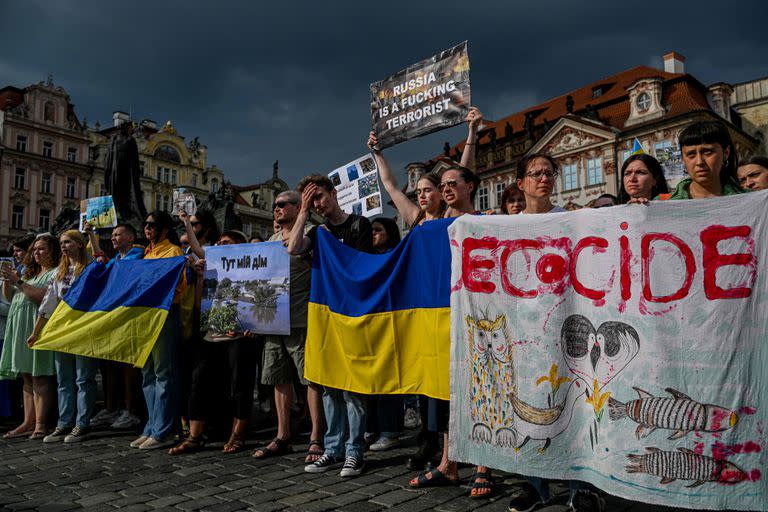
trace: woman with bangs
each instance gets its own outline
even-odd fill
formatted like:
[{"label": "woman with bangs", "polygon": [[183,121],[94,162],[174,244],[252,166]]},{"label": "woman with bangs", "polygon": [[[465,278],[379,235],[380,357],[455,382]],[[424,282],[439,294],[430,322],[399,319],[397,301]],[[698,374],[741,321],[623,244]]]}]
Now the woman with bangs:
[{"label": "woman with bangs", "polygon": [[649,155],[643,153],[633,155],[626,159],[621,168],[621,188],[619,192],[619,204],[643,204],[662,194],[668,194],[668,187],[663,168],[657,159]]},{"label": "woman with bangs", "polygon": [[[54,352],[54,356],[58,386],[59,419],[55,430],[43,439],[44,443],[60,442],[73,443],[86,439],[90,431],[90,420],[93,415],[97,390],[96,373],[98,366],[96,360],[88,357],[60,352]],[[83,235],[77,230],[67,230],[60,237],[61,259],[53,279],[40,305],[37,319],[32,333],[26,341],[31,348],[37,340],[44,326],[76,279],[90,262],[90,257],[86,248],[87,243]]]},{"label": "woman with bangs", "polygon": [[21,277],[15,270],[5,267],[0,272],[0,277],[3,281],[3,293],[5,298],[11,302],[6,329],[5,340],[0,358],[0,379],[14,379],[21,375],[23,382],[23,395],[24,417],[22,424],[4,435],[4,439],[27,437],[34,439],[43,439],[48,432],[48,413],[54,403],[53,384],[55,374],[53,353],[48,351],[33,351],[27,344],[27,340],[33,330],[38,307],[42,301],[59,261],[60,249],[56,239],[48,234],[38,236],[32,244],[24,260],[25,269]]}]

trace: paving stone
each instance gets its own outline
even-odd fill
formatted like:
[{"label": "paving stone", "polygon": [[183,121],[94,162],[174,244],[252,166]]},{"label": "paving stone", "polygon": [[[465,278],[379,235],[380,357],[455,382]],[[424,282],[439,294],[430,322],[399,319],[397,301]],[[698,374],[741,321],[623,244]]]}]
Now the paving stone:
[{"label": "paving stone", "polygon": [[277,502],[270,502],[268,503],[262,503],[257,505],[251,506],[247,509],[250,511],[257,512],[272,512],[280,510],[283,510],[288,507],[284,504]]},{"label": "paving stone", "polygon": [[230,501],[228,502],[224,502],[201,509],[201,512],[228,512],[239,511],[248,509],[248,505],[242,502],[238,501]]},{"label": "paving stone", "polygon": [[210,496],[201,498],[197,499],[194,499],[177,504],[176,507],[185,510],[200,510],[206,507],[221,503],[221,501],[215,498]]},{"label": "paving stone", "polygon": [[78,503],[84,507],[91,507],[98,504],[104,503],[120,498],[120,495],[114,492],[107,492],[105,493],[101,493],[85,497],[79,500],[78,499]]},{"label": "paving stone", "polygon": [[370,501],[389,507],[414,499],[420,496],[420,493],[416,493],[413,491],[402,489],[396,489],[389,492],[371,498]]},{"label": "paving stone", "polygon": [[340,508],[337,510],[344,512],[373,512],[385,509],[383,506],[373,503],[369,501],[363,501],[350,504]]},{"label": "paving stone", "polygon": [[284,497],[280,498],[279,502],[280,501],[290,506],[299,505],[310,502],[327,497],[321,493],[314,491],[296,494],[294,494]]},{"label": "paving stone", "polygon": [[169,507],[188,500],[187,496],[174,495],[155,499],[150,501],[146,501],[146,505],[153,508],[162,508]]},{"label": "paving stone", "polygon": [[361,486],[356,490],[354,492],[362,494],[369,497],[377,496],[383,494],[387,493],[399,487],[397,484],[387,483],[375,483],[377,484],[365,485]]}]

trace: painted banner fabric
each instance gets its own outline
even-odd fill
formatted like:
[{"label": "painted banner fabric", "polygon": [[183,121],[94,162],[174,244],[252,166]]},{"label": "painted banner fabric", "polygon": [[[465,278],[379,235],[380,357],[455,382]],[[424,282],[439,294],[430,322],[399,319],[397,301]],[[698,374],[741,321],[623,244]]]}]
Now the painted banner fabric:
[{"label": "painted banner fabric", "polygon": [[382,213],[382,202],[378,176],[378,168],[372,156],[368,154],[338,168],[328,174],[337,192],[337,201],[344,212],[364,216],[369,218]]},{"label": "painted banner fabric", "polygon": [[90,264],[76,280],[47,323],[33,349],[51,350],[132,364],[138,367],[143,367],[166,320],[176,287],[187,259],[180,257],[145,260],[119,260],[108,266],[95,262]]},{"label": "painted banner fabric", "polygon": [[206,268],[201,309],[203,326],[208,326],[208,338],[217,341],[227,341],[232,339],[228,332],[240,334],[247,330],[257,334],[290,335],[290,265],[288,253],[281,242],[264,242],[261,243],[225,245],[206,248]]},{"label": "painted banner fabric", "polygon": [[367,254],[345,246],[324,229],[319,229],[314,251],[307,341],[305,351],[305,378],[312,382],[339,389],[369,394],[421,394],[447,400],[449,396],[450,321],[449,302],[450,253],[446,228],[454,219],[429,221],[411,231],[393,251],[383,254]]},{"label": "painted banner fabric", "polygon": [[466,41],[447,50],[414,64],[383,80],[370,84],[372,128],[376,135],[381,149],[446,128],[463,123],[471,105],[470,78],[470,68]]},{"label": "painted banner fabric", "polygon": [[450,460],[480,464],[524,475],[591,482],[608,493],[642,502],[689,508],[745,510],[768,510],[764,430],[768,413],[768,289],[765,266],[768,255],[768,191],[706,200],[664,202],[538,215],[462,217],[448,229],[452,247],[451,343]]}]

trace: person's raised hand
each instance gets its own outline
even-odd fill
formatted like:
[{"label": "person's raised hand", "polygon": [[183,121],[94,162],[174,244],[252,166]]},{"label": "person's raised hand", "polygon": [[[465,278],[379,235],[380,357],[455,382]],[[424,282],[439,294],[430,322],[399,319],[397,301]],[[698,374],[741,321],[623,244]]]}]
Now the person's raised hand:
[{"label": "person's raised hand", "polygon": [[187,214],[183,209],[180,209],[178,215],[181,221],[186,225],[190,223],[191,221],[190,217]]},{"label": "person's raised hand", "polygon": [[471,107],[467,115],[465,121],[469,124],[471,128],[478,129],[479,125],[483,118],[483,114],[479,109],[475,107]]},{"label": "person's raised hand", "polygon": [[369,135],[369,138],[367,144],[368,147],[370,151],[377,152],[381,150],[378,147],[378,140],[374,132],[372,130]]},{"label": "person's raised hand", "polygon": [[89,222],[87,221],[86,220],[83,224],[83,229],[85,233],[89,234],[93,232],[93,228]]},{"label": "person's raised hand", "polygon": [[647,206],[650,202],[648,198],[632,198],[626,203],[629,204],[638,204],[645,205]]},{"label": "person's raised hand", "polygon": [[301,209],[310,212],[313,206],[314,197],[317,191],[318,186],[314,183],[309,183],[302,193],[301,204]]}]

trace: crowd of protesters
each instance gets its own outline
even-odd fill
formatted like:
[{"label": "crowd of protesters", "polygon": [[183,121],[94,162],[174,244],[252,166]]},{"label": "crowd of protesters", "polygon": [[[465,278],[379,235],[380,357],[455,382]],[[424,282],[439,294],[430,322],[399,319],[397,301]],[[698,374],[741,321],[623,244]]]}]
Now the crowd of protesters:
[{"label": "crowd of protesters", "polygon": [[[172,456],[204,449],[212,423],[231,423],[223,452],[234,453],[244,449],[256,391],[261,402],[267,400],[276,418],[276,437],[253,452],[253,458],[264,459],[288,453],[297,434],[292,427],[292,413],[299,404],[308,416],[309,441],[304,471],[316,474],[340,467],[341,477],[355,477],[364,471],[366,450],[384,451],[399,445],[403,430],[421,425],[417,448],[406,464],[417,473],[408,484],[415,488],[459,485],[458,465],[448,457],[449,401],[413,396],[369,396],[314,384],[304,379],[304,355],[311,276],[311,255],[319,227],[308,224],[313,210],[324,220],[322,226],[346,245],[362,252],[383,253],[391,250],[401,241],[397,223],[389,218],[370,219],[341,210],[333,184],[325,175],[313,174],[302,179],[296,189],[278,194],[273,205],[275,233],[268,241],[282,242],[290,256],[290,334],[282,337],[230,332],[227,342],[215,341],[199,329],[206,247],[263,241],[234,230],[221,232],[212,213],[180,214],[183,231],[180,240],[172,217],[162,210],[150,213],[141,227],[148,246],[138,245],[139,233],[132,225],[120,224],[111,233],[112,258],[107,257],[94,230],[86,226],[87,238],[77,231],[64,231],[57,240],[48,234],[18,239],[13,245],[14,264],[1,266],[2,292],[0,299],[0,379],[0,416],[10,416],[14,402],[21,404],[21,423],[4,434],[4,439],[27,438],[45,443],[82,441],[99,425],[120,429],[141,429],[141,434],[129,446],[144,451],[165,447]],[[144,368],[56,352],[31,350],[45,324],[70,287],[93,259],[109,266],[119,260],[165,258],[186,254],[189,262],[177,287],[166,322]],[[678,136],[687,176],[669,191],[661,163],[648,154],[634,154],[622,162],[619,195],[602,194],[588,206],[602,208],[625,204],[645,205],[653,201],[709,198],[768,188],[768,158],[756,155],[739,163],[726,126],[714,121],[689,124]],[[477,131],[483,115],[473,107],[467,117],[468,135],[461,163],[421,177],[416,184],[416,204],[400,188],[378,145],[374,132],[367,142],[379,167],[381,180],[402,220],[411,229],[435,219],[481,214],[474,206],[480,180],[473,170]],[[567,211],[551,200],[559,169],[558,162],[546,153],[533,153],[520,160],[514,181],[501,193],[500,215],[543,214]],[[530,511],[551,501],[548,480],[525,476],[527,484],[512,496],[509,511]],[[603,510],[601,492],[585,482],[569,481],[570,505],[575,510]],[[477,466],[469,482],[471,498],[485,498],[494,494],[495,481],[490,468]],[[97,415],[97,373],[102,373],[103,406]]]}]

